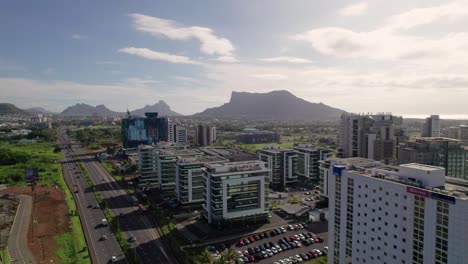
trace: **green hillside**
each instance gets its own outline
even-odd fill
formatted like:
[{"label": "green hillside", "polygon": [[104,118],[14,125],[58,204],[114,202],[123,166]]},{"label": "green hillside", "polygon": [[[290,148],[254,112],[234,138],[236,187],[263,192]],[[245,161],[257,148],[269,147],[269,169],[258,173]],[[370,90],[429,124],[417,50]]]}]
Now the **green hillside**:
[{"label": "green hillside", "polygon": [[29,114],[25,111],[16,107],[15,105],[8,103],[0,103],[0,115],[17,114],[22,114],[26,115]]}]

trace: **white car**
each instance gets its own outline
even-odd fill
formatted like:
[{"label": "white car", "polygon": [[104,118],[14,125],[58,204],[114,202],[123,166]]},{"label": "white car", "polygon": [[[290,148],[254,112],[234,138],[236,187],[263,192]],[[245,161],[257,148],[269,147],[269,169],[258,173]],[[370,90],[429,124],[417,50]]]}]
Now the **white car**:
[{"label": "white car", "polygon": [[292,231],[294,230],[294,227],[291,225],[289,225],[288,228],[291,232]]},{"label": "white car", "polygon": [[283,234],[284,233],[286,232],[286,229],[283,227],[281,227],[280,230]]},{"label": "white car", "polygon": [[302,224],[298,224],[299,228],[299,229],[303,229],[304,228]]},{"label": "white car", "polygon": [[269,249],[267,249],[266,252],[269,257],[272,257],[274,255],[272,251]]},{"label": "white car", "polygon": [[116,256],[112,256],[111,259],[112,264],[113,263],[117,262],[117,260],[118,260]]},{"label": "white car", "polygon": [[273,253],[274,254],[278,254],[278,252],[276,248],[277,247],[272,247],[271,250]]},{"label": "white car", "polygon": [[245,263],[243,258],[239,258],[237,261],[237,263]]},{"label": "white car", "polygon": [[282,248],[281,247],[277,245],[276,248],[278,252],[282,252]]},{"label": "white car", "polygon": [[296,260],[300,262],[304,260],[298,255],[295,255]]},{"label": "white car", "polygon": [[244,256],[242,252],[241,251],[237,251],[237,252],[239,256],[239,257],[243,257]]},{"label": "white car", "polygon": [[300,242],[299,241],[295,241],[295,243],[297,247],[301,247],[302,246]]}]

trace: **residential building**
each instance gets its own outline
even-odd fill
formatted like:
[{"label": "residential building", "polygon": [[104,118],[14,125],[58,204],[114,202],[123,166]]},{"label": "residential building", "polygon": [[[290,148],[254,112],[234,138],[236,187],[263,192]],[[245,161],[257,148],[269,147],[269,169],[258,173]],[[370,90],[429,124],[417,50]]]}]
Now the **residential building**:
[{"label": "residential building", "polygon": [[145,184],[153,186],[159,186],[158,163],[158,156],[160,151],[164,149],[183,150],[187,149],[185,145],[179,145],[172,143],[164,142],[160,142],[155,145],[138,145],[138,156],[139,176],[139,180],[140,184]]},{"label": "residential building", "polygon": [[287,149],[274,146],[267,146],[262,149],[257,150],[257,155],[258,159],[266,163],[266,167],[270,169],[269,174],[269,180],[271,188],[277,190],[282,190],[288,185],[292,184],[297,183],[298,179],[298,153],[291,149]]},{"label": "residential building", "polygon": [[320,166],[320,176],[319,183],[320,195],[324,198],[328,198],[330,190],[330,175],[333,174],[333,169],[335,165],[341,165],[347,168],[352,168],[357,166],[364,167],[368,167],[379,166],[382,164],[379,162],[374,160],[357,157],[352,158],[330,158],[323,160],[319,160]]},{"label": "residential building", "polygon": [[415,263],[420,264],[465,263],[468,258],[466,239],[468,232],[467,212],[468,208],[468,181],[446,177],[444,168],[420,164],[408,164],[392,167],[381,164],[381,166],[368,167],[333,165],[333,173],[329,177],[330,187],[329,204],[328,241],[329,253],[327,257],[328,264],[349,263]]},{"label": "residential building", "polygon": [[278,132],[266,131],[261,131],[254,129],[244,129],[242,133],[236,135],[236,142],[240,144],[247,144],[268,143],[279,143],[280,141],[280,135]]},{"label": "residential building", "polygon": [[269,181],[269,170],[262,161],[254,161],[232,162],[206,164],[204,169],[205,201],[203,205],[204,211],[203,215],[209,223],[220,229],[232,226],[237,224],[244,225],[263,223],[269,221],[269,191],[268,187]]},{"label": "residential building", "polygon": [[457,126],[450,126],[452,127],[448,127],[446,131],[446,137],[454,139],[460,139],[460,128]]},{"label": "residential building", "polygon": [[461,140],[438,137],[427,137],[423,138],[418,138],[413,141],[403,143],[398,146],[398,150],[399,164],[414,163],[419,163],[429,165],[437,166],[445,168],[445,175],[452,177],[468,179],[467,171],[465,171],[465,168],[467,160],[467,154]]},{"label": "residential building", "polygon": [[401,132],[400,127],[402,123],[402,117],[394,116],[389,113],[369,114],[365,115],[344,113],[341,117],[339,139],[339,152],[342,157],[359,157],[378,160],[388,164],[394,161],[396,153],[396,143],[397,139],[395,134],[395,130],[399,131],[396,136],[401,137],[398,133]]},{"label": "residential building", "polygon": [[314,146],[305,144],[301,144],[292,148],[298,153],[298,161],[297,172],[299,179],[303,182],[307,182],[309,181],[314,182],[318,182],[320,178],[320,165],[319,161],[324,160],[331,156],[333,152],[332,150],[320,148],[315,148]]},{"label": "residential building", "polygon": [[217,156],[197,155],[199,154],[179,159],[176,164],[176,192],[177,200],[183,205],[201,205],[204,201],[204,184],[203,175],[206,164],[212,163],[227,162],[227,160]]},{"label": "residential building", "polygon": [[168,118],[164,117],[158,117],[158,113],[154,112],[155,113],[145,113],[145,117],[135,117],[128,115],[127,118],[123,118],[121,128],[122,139],[122,143],[124,148],[136,148],[142,144],[155,144],[161,141],[169,141],[168,129]]},{"label": "residential building", "polygon": [[209,125],[200,125],[197,127],[196,134],[197,144],[200,146],[204,146],[213,145],[213,144],[216,140],[216,127]]},{"label": "residential building", "polygon": [[440,120],[439,115],[430,115],[432,116],[428,117],[423,125],[422,134],[421,132],[421,137],[439,137],[441,136],[440,131]]}]

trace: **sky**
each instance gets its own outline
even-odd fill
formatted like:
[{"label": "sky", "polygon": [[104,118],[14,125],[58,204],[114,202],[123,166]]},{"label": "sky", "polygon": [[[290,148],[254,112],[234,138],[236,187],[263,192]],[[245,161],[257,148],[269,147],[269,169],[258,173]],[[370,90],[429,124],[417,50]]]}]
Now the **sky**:
[{"label": "sky", "polygon": [[468,1],[397,0],[349,1],[272,0],[232,1],[155,1],[151,0],[131,1],[110,0],[96,1],[74,1],[52,0],[30,1],[0,1],[0,102],[13,103],[20,107],[42,107],[54,111],[61,111],[74,103],[103,104],[115,111],[133,110],[163,100],[175,111],[184,114],[192,114],[228,102],[232,91],[265,92],[276,90],[287,90],[295,95],[311,102],[319,102],[351,112],[388,112],[418,115],[422,114],[461,115],[468,114]]}]

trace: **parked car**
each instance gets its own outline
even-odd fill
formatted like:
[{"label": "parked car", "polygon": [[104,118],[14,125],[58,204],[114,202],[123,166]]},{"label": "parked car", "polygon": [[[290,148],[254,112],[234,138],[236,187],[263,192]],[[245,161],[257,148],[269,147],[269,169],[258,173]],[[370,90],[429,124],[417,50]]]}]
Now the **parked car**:
[{"label": "parked car", "polygon": [[257,241],[261,239],[259,236],[260,235],[254,235],[253,238]]},{"label": "parked car", "polygon": [[244,239],[239,239],[237,243],[237,247],[238,245],[240,247],[245,245],[244,241],[242,240]]},{"label": "parked car", "polygon": [[269,238],[270,236],[268,232],[264,232],[263,234],[264,238]]},{"label": "parked car", "polygon": [[309,258],[307,257],[308,256],[303,253],[298,254],[300,255],[303,260],[309,260]]},{"label": "parked car", "polygon": [[251,236],[247,237],[247,238],[251,243],[255,242],[255,239]]},{"label": "parked car", "polygon": [[301,255],[295,255],[295,257],[297,261],[301,262],[304,260],[299,256]]},{"label": "parked car", "polygon": [[284,233],[286,232],[286,229],[283,227],[281,227],[280,230],[283,234]]},{"label": "parked car", "polygon": [[293,231],[294,229],[295,228],[291,225],[288,225],[288,230]]}]

